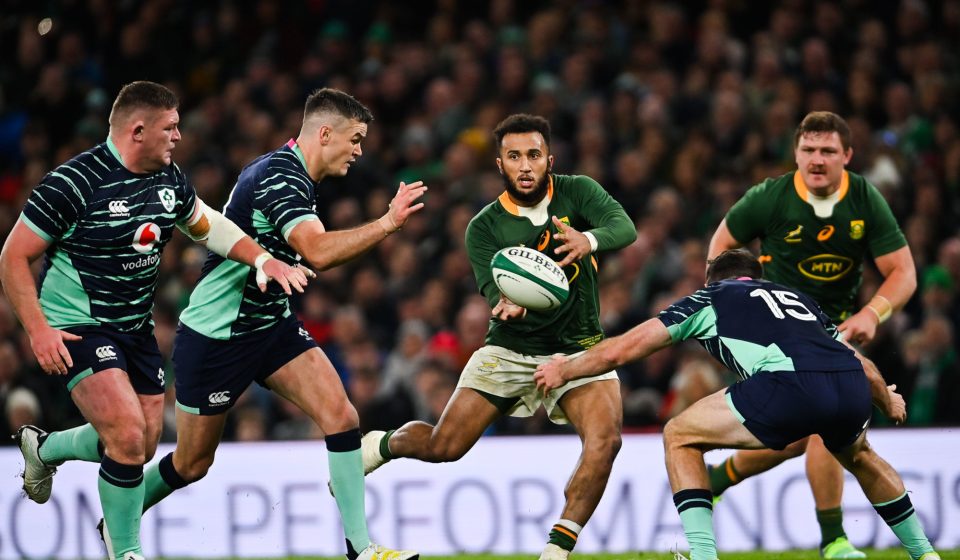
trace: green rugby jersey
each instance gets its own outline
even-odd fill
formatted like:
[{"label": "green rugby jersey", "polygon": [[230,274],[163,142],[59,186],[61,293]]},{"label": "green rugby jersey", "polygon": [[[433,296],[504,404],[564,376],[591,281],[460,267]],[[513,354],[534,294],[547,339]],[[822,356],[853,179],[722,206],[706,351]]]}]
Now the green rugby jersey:
[{"label": "green rugby jersey", "polygon": [[906,240],[882,195],[863,177],[851,172],[845,172],[839,190],[839,199],[828,218],[817,216],[812,205],[807,201],[809,195],[800,173],[795,171],[753,186],[731,209],[726,217],[726,224],[733,237],[743,245],[756,238],[761,238],[761,260],[764,264],[764,277],[769,280],[801,290],[813,298],[834,321],[841,321],[856,312],[856,297],[862,278],[862,264],[865,253],[878,257],[904,247]]},{"label": "green rugby jersey", "polygon": [[[525,318],[506,321],[491,318],[485,344],[500,346],[526,355],[545,355],[559,352],[570,353],[581,351],[602,340],[603,334],[599,321],[599,301],[596,257],[592,256],[564,267],[570,284],[570,296],[559,308],[547,311],[529,310]],[[500,293],[493,280],[490,264],[494,254],[502,248],[521,245],[534,248],[558,260],[563,259],[553,251],[562,244],[555,240],[556,228],[550,218],[542,225],[534,225],[529,218],[522,216],[505,191],[499,198],[482,209],[471,221],[466,230],[465,243],[479,289],[493,308],[499,301]],[[623,248],[637,239],[635,227],[621,206],[594,180],[585,176],[551,175],[548,190],[548,216],[555,216],[580,232],[591,232],[597,239],[599,251]]]},{"label": "green rugby jersey", "polygon": [[109,139],[56,168],[45,177],[28,198],[20,220],[49,244],[40,278],[39,302],[51,327],[60,328],[84,325],[97,325],[123,332],[149,332],[152,328],[152,308],[157,285],[161,253],[177,224],[188,221],[196,207],[196,193],[178,167],[173,164],[153,173],[137,174],[126,169],[116,148]]},{"label": "green rugby jersey", "polygon": [[[259,157],[243,169],[230,195],[223,213],[273,256],[291,265],[297,263],[300,257],[286,241],[294,226],[304,221],[319,219],[315,212],[315,184],[307,173],[302,154],[294,140],[290,140],[284,147]],[[209,252],[200,280],[180,318],[182,323],[207,337],[222,340],[228,340],[253,334],[271,327],[282,318],[290,315],[288,297],[277,282],[269,282],[265,293],[261,292],[256,282],[256,270]]]}]

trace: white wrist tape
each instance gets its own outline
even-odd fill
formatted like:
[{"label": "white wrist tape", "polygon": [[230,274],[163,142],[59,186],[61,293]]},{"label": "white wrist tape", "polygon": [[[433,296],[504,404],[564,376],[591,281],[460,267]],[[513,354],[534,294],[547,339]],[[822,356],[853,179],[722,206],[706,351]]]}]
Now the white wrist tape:
[{"label": "white wrist tape", "polygon": [[220,256],[226,257],[230,250],[239,240],[246,236],[242,229],[219,212],[209,207],[200,200],[201,209],[209,221],[210,227],[207,237],[207,248]]}]

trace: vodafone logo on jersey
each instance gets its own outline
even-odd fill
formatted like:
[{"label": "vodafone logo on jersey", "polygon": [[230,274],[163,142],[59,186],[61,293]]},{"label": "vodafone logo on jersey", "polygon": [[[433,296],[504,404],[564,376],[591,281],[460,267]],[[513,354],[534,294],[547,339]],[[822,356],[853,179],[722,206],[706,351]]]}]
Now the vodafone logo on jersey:
[{"label": "vodafone logo on jersey", "polygon": [[159,242],[161,233],[160,227],[150,221],[139,226],[134,236],[132,247],[137,251],[141,253],[147,253],[153,250],[156,243]]}]

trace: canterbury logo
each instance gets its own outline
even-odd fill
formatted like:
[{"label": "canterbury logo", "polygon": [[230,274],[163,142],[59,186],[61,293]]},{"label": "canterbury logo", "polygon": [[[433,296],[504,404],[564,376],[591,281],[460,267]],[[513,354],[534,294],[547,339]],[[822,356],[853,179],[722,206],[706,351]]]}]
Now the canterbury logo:
[{"label": "canterbury logo", "polygon": [[117,356],[112,346],[103,346],[96,348],[95,353],[98,358],[102,361],[107,359],[116,358]]},{"label": "canterbury logo", "polygon": [[212,393],[208,396],[208,402],[214,405],[229,403],[230,399],[230,391],[224,391],[220,392]]},{"label": "canterbury logo", "polygon": [[124,216],[129,215],[129,211],[126,200],[115,200],[110,202],[108,206],[111,216]]},{"label": "canterbury logo", "polygon": [[832,225],[827,225],[822,228],[818,233],[817,240],[822,242],[828,240],[833,234],[836,228]]}]

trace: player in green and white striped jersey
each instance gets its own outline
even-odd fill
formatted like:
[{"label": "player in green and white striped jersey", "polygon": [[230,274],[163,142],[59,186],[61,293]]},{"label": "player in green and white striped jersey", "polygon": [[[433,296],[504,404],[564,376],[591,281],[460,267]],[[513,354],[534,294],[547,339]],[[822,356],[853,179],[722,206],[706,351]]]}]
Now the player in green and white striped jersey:
[{"label": "player in green and white striped jersey", "polygon": [[[177,98],[169,89],[151,82],[135,82],[122,88],[112,108],[109,139],[56,168],[34,189],[0,256],[0,279],[15,310],[30,337],[32,349],[45,373],[62,376],[73,400],[90,423],[70,430],[48,434],[32,426],[21,427],[16,436],[25,460],[24,489],[30,499],[42,503],[49,499],[55,466],[70,459],[100,462],[99,492],[106,522],[114,533],[113,550],[117,559],[140,555],[139,524],[144,493],[143,465],[155,453],[162,425],[164,374],[151,318],[161,253],[176,226],[215,252],[238,261],[265,286],[267,278],[275,278],[287,292],[291,283],[300,291],[307,280],[302,272],[274,258],[229,220],[202,204],[178,167],[172,163],[172,151],[179,140]],[[45,258],[38,295],[29,264],[44,254]]]}]

